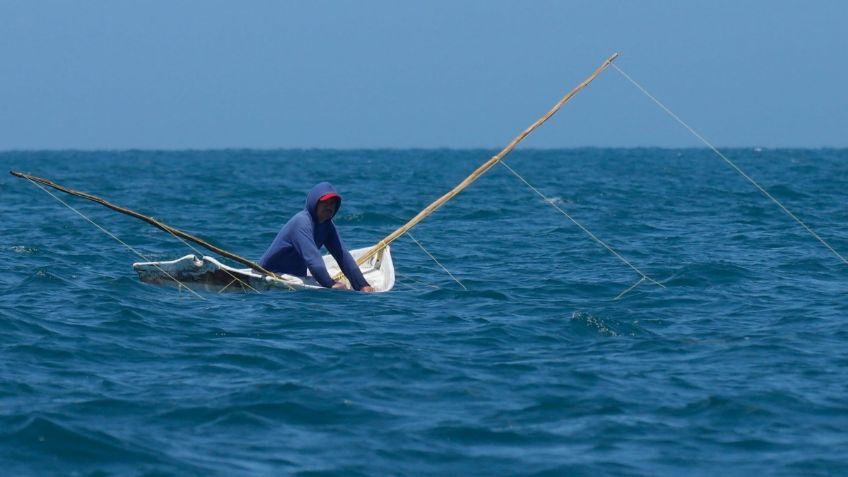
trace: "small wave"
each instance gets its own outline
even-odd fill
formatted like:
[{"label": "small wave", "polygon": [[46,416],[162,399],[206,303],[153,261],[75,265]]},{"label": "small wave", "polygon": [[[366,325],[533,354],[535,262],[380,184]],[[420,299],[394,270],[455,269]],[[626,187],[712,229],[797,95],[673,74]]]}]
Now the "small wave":
[{"label": "small wave", "polygon": [[276,370],[284,368],[283,364],[269,354],[259,352],[255,353],[233,352],[226,352],[217,354],[209,358],[217,362],[222,362],[234,366],[249,369],[257,369]]},{"label": "small wave", "polygon": [[811,196],[799,190],[797,190],[788,184],[779,184],[773,186],[767,187],[767,190],[774,196],[782,200],[790,199],[791,200],[807,200],[811,198]]},{"label": "small wave", "polygon": [[619,336],[619,333],[614,328],[609,326],[603,319],[584,312],[574,312],[571,317],[571,322],[580,324],[587,329],[594,331],[603,336]]},{"label": "small wave", "polygon": [[546,432],[534,431],[527,430],[523,431],[504,429],[495,429],[487,427],[454,424],[435,427],[427,432],[431,436],[447,440],[452,443],[467,444],[495,444],[506,445],[525,444],[529,442],[548,442],[556,436]]},{"label": "small wave", "polygon": [[784,467],[788,470],[787,475],[848,475],[848,464],[843,457],[837,454],[832,456],[813,458],[806,457],[795,460]]},{"label": "small wave", "polygon": [[[618,415],[626,411],[626,404],[610,396],[601,397],[593,396],[570,402],[568,406],[564,406],[561,395],[551,395],[538,396],[531,405],[515,409],[502,411],[495,415],[499,419],[515,420],[520,417],[531,422],[547,422],[552,420],[571,419],[601,415]],[[595,385],[604,380],[603,376],[594,372],[582,371],[572,371],[569,378],[584,385],[590,384]]]},{"label": "small wave", "polygon": [[28,288],[39,289],[46,287],[54,288],[75,286],[77,284],[71,280],[70,280],[55,274],[49,271],[45,268],[38,268],[28,276],[11,288],[21,290]]},{"label": "small wave", "polygon": [[[135,412],[143,412],[147,411],[152,403],[148,402],[142,402],[116,398],[108,397],[102,395],[83,401],[79,401],[64,405],[62,408],[64,414],[75,416],[83,415],[94,416],[101,419],[107,416],[114,416],[118,417]],[[110,387],[108,383],[105,387]]]},{"label": "small wave", "polygon": [[614,319],[600,317],[581,311],[575,311],[571,317],[571,323],[578,325],[582,328],[593,332],[602,336],[612,337],[627,336],[637,336],[641,335],[652,334],[647,330],[634,323],[624,323]]},{"label": "small wave", "polygon": [[750,418],[754,416],[766,417],[771,416],[771,413],[759,406],[738,401],[727,397],[715,395],[708,395],[710,396],[689,403],[680,408],[672,410],[671,414],[678,417],[684,417],[691,418],[696,416],[709,415],[714,415],[724,419],[737,419]]},{"label": "small wave", "polygon": [[650,475],[639,471],[638,467],[619,462],[601,461],[593,463],[572,463],[560,465],[551,465],[543,470],[528,474],[529,477],[548,477],[567,476],[572,475],[576,476],[607,475]]},{"label": "small wave", "polygon": [[63,425],[45,417],[37,416],[26,420],[23,424],[9,432],[0,435],[0,440],[19,446],[27,447],[41,455],[46,455],[66,461],[87,464],[109,462],[121,463],[132,462],[158,462],[159,460],[152,451],[140,447],[101,431],[94,431]]},{"label": "small wave", "polygon": [[17,354],[29,355],[40,361],[44,361],[48,359],[56,360],[58,362],[67,362],[77,358],[77,354],[76,350],[61,349],[54,347],[50,347],[40,344],[16,344],[5,349],[12,355]]},{"label": "small wave", "polygon": [[0,318],[3,326],[0,330],[5,333],[14,332],[19,334],[19,340],[21,336],[36,336],[42,339],[52,339],[63,335],[63,333],[47,326],[38,318],[33,317],[31,313],[28,313],[21,310],[7,310],[0,309]]},{"label": "small wave", "polygon": [[[216,423],[244,426],[257,424],[275,426],[285,423],[295,425],[327,425],[368,421],[381,418],[381,413],[369,411],[349,401],[333,403],[311,400],[307,403],[291,400],[267,400],[263,402],[244,403],[216,406],[202,406],[184,407],[167,411],[158,415],[157,419],[180,422],[198,426],[210,426]],[[233,395],[234,400],[239,398]]]},{"label": "small wave", "polygon": [[12,252],[22,254],[26,254],[28,255],[37,254],[40,250],[36,247],[27,246],[23,245],[16,245],[18,246],[13,246],[9,248]]}]

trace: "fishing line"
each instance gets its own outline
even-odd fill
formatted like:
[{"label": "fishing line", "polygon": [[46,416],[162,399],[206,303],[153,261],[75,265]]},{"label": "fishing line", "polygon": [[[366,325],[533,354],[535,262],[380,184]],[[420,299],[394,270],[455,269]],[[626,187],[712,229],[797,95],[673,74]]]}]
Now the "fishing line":
[{"label": "fishing line", "polygon": [[615,69],[631,83],[635,86],[686,129],[707,146],[717,155],[752,184],[764,195],[777,205],[781,210],[794,220],[826,247],[844,263],[848,265],[848,260],[838,252],[812,229],[794,214],[777,199],[733,162],[724,155],[714,146],[668,108],[661,102],[615,64],[611,62],[611,66]]},{"label": "fishing line", "polygon": [[446,272],[450,277],[466,291],[468,290],[461,281],[457,278],[440,262],[428,251],[424,247],[418,240],[414,238],[410,232],[408,232],[405,234],[416,243],[426,254]]},{"label": "fishing line", "polygon": [[[126,247],[145,261],[150,262],[152,261],[146,257],[131,246],[123,241],[119,238],[67,203],[36,182],[29,179],[27,179],[62,204],[79,215],[83,218],[108,235]],[[199,298],[205,300],[203,297],[193,290],[179,282],[179,281],[167,272],[157,265],[153,265],[176,283],[179,291],[184,287],[189,291]]]},{"label": "fishing line", "polygon": [[547,203],[553,207],[577,226],[596,242],[605,248],[611,253],[643,278],[638,283],[618,296],[619,297],[639,285],[642,281],[647,280],[663,288],[667,288],[665,286],[650,277],[632,264],[594,234],[551,200],[531,184],[504,161],[501,161],[500,164],[507,168],[513,174],[538,195]]},{"label": "fishing line", "polygon": [[234,283],[236,282],[236,279],[234,279],[230,282],[220,290],[219,289],[218,294],[220,294],[222,293]]},{"label": "fishing line", "polygon": [[[244,286],[246,286],[257,292],[261,294],[258,290],[255,289],[245,282],[236,277],[230,282],[220,290],[216,293],[221,294],[225,291],[234,283],[238,282],[242,292],[246,291]],[[225,270],[223,271],[227,272],[233,278],[232,274]]]},{"label": "fishing line", "polygon": [[615,301],[620,299],[626,294],[640,285],[645,279],[643,276],[642,278],[633,285],[627,289],[622,292],[613,299],[613,301]]}]

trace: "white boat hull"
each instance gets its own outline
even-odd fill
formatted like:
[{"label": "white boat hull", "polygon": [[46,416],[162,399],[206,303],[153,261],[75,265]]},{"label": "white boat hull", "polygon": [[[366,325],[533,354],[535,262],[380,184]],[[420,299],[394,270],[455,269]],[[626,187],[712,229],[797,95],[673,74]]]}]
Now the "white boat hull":
[{"label": "white boat hull", "polygon": [[[299,277],[283,274],[273,278],[249,268],[235,268],[224,264],[212,257],[206,256],[201,257],[191,254],[172,261],[134,263],[133,267],[142,282],[154,284],[184,286],[199,290],[214,292],[243,292],[264,291],[273,289],[292,290],[319,289],[323,288],[311,276]],[[359,267],[363,275],[376,292],[386,292],[393,288],[395,281],[394,269],[389,246],[380,255],[371,258]],[[323,258],[331,277],[341,271],[334,258],[326,254]],[[355,259],[366,253],[369,248],[351,250],[351,254]]]}]

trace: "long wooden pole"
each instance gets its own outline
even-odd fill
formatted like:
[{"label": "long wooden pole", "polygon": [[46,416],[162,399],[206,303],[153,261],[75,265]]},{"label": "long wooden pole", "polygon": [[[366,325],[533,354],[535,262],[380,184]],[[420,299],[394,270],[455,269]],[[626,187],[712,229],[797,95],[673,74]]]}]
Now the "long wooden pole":
[{"label": "long wooden pole", "polygon": [[87,193],[74,190],[60,185],[46,179],[15,171],[10,171],[11,175],[45,185],[71,195],[83,198],[98,203],[118,212],[140,219],[168,233],[196,243],[220,255],[231,259],[264,274],[277,278],[274,273],[265,269],[258,264],[249,260],[215,246],[195,236],[172,227],[157,220],[126,208],[118,206],[96,196]]},{"label": "long wooden pole", "polygon": [[[392,242],[409,231],[422,220],[432,213],[463,190],[480,177],[484,173],[500,161],[507,155],[524,139],[532,132],[551,117],[574,96],[588,85],[618,57],[619,53],[615,53],[607,59],[587,78],[567,94],[544,115],[526,129],[496,155],[479,167],[470,175],[450,191],[439,198],[402,226],[381,240],[364,254],[357,259],[358,265],[363,263],[382,250]],[[335,279],[340,278],[342,274],[338,274]]]}]

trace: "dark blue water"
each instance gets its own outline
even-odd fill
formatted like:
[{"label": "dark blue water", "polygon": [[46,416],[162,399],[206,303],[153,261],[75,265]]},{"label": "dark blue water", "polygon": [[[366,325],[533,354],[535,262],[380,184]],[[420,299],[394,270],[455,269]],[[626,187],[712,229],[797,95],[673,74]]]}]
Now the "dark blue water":
[{"label": "dark blue water", "polygon": [[[470,289],[463,291],[407,237],[392,246],[398,282],[393,292],[377,295],[323,291],[193,295],[138,282],[130,265],[142,259],[30,183],[7,175],[0,179],[3,230],[0,251],[0,458],[5,475],[752,475],[847,475],[848,467],[848,267],[708,150],[585,149],[515,152],[508,162],[539,190],[640,269],[667,286],[643,285],[614,301],[640,277],[499,166],[414,229],[414,235]],[[323,179],[334,183],[346,199],[335,221],[349,247],[371,246],[461,180],[495,151],[243,151],[175,152],[9,152],[0,154],[1,167],[30,172],[150,215],[256,260],[288,217],[301,209],[308,188]],[[844,255],[848,254],[848,150],[726,150],[728,155]],[[192,252],[185,245],[149,225],[64,194],[63,199],[149,259],[172,259]]]}]

